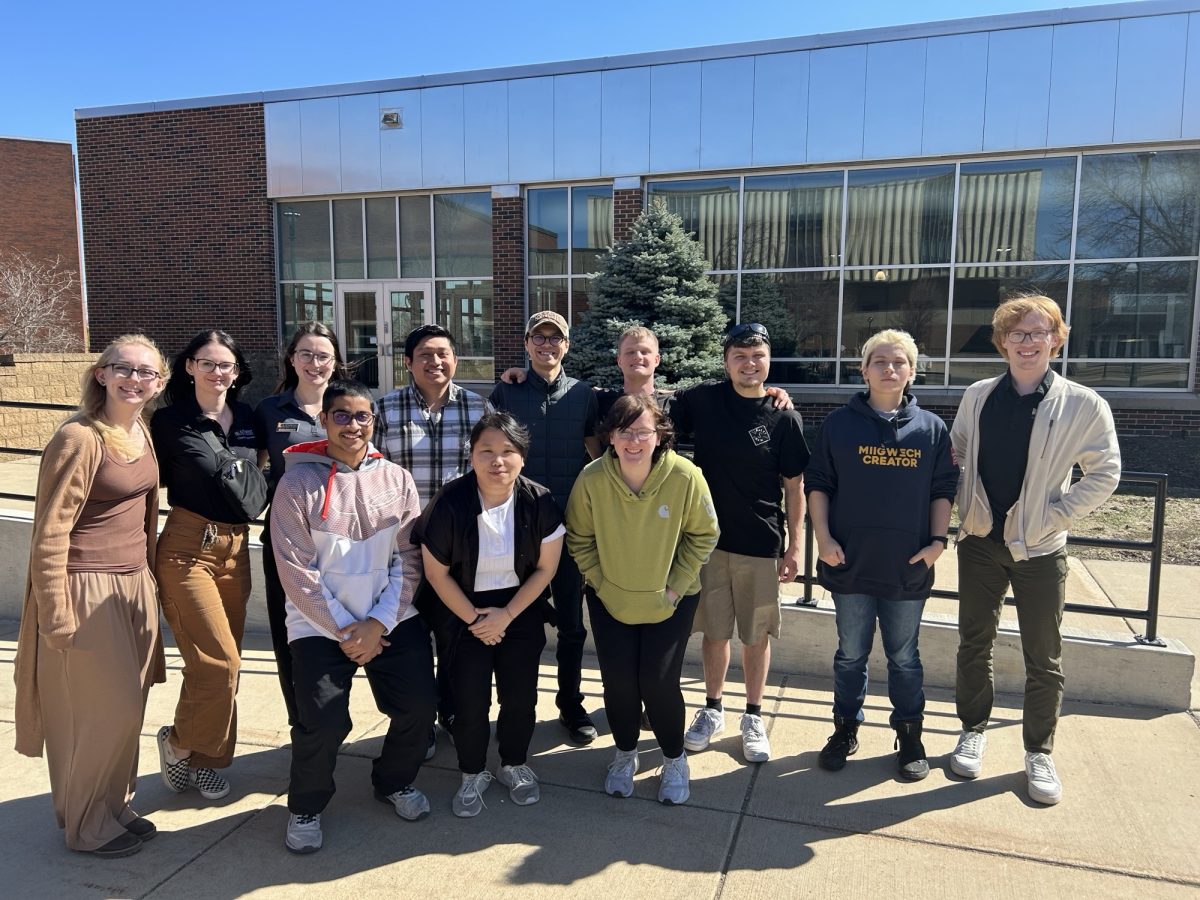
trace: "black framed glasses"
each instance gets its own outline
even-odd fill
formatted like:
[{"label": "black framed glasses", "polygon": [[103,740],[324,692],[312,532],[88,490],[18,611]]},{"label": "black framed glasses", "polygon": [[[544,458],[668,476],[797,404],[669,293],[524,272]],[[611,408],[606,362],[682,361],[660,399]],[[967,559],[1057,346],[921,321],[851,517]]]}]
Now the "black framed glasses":
[{"label": "black framed glasses", "polygon": [[161,377],[159,372],[150,368],[141,368],[133,367],[123,363],[110,363],[105,366],[111,369],[114,375],[126,379],[135,379],[145,381],[152,381]]},{"label": "black framed glasses", "polygon": [[541,346],[548,343],[554,346],[560,346],[566,339],[560,334],[554,334],[548,335],[540,333],[532,333],[529,338],[535,346]]},{"label": "black framed glasses", "polygon": [[769,332],[763,324],[756,322],[743,322],[730,326],[727,330],[724,342],[725,347],[751,336],[757,336],[769,345],[770,341]]},{"label": "black framed glasses", "polygon": [[322,367],[326,366],[333,362],[335,357],[331,354],[314,352],[309,350],[296,350],[293,355],[294,359],[306,365],[315,363],[317,366]]},{"label": "black framed glasses", "polygon": [[373,412],[369,411],[361,411],[354,413],[347,410],[335,410],[328,414],[334,423],[339,426],[348,426],[352,420],[362,426],[366,426],[370,425],[374,422],[375,416]]},{"label": "black framed glasses", "polygon": [[235,362],[231,362],[223,361],[219,362],[211,359],[192,357],[192,360],[200,372],[206,374],[210,374],[216,371],[223,375],[228,374],[232,374],[237,375],[240,370],[239,365]]}]

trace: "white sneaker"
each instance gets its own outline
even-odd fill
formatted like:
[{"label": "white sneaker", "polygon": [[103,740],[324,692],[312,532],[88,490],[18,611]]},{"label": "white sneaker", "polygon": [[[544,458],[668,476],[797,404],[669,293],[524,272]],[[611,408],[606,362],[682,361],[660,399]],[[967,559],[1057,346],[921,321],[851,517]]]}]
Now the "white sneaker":
[{"label": "white sneaker", "polygon": [[497,776],[499,782],[509,788],[510,798],[516,805],[530,805],[536,803],[540,798],[540,789],[537,778],[528,765],[521,764],[516,766],[502,766]]},{"label": "white sneaker", "polygon": [[633,777],[639,767],[639,755],[637,749],[629,751],[622,751],[618,749],[613,762],[609,765],[605,781],[605,792],[612,796],[627,798],[632,796],[634,790]]},{"label": "white sneaker", "polygon": [[485,806],[481,796],[487,789],[494,778],[491,772],[485,769],[481,772],[474,774],[463,773],[460,787],[452,801],[452,812],[459,817],[473,817],[479,814]]},{"label": "white sneaker", "polygon": [[756,714],[744,713],[741,719],[740,725],[742,736],[743,755],[748,763],[760,763],[770,760],[771,750],[762,718]]},{"label": "white sneaker", "polygon": [[951,756],[950,763],[951,770],[957,775],[964,778],[975,778],[980,774],[987,741],[986,735],[981,732],[965,731],[960,734],[955,750]]},{"label": "white sneaker", "polygon": [[320,814],[308,815],[291,814],[287,826],[285,840],[285,845],[288,850],[297,854],[304,854],[313,853],[321,849],[323,842]]},{"label": "white sneaker", "polygon": [[418,789],[410,785],[390,794],[383,794],[380,790],[375,790],[375,797],[381,802],[392,805],[397,815],[407,821],[419,821],[430,814],[430,805],[426,796]]},{"label": "white sneaker", "polygon": [[691,726],[684,735],[684,745],[687,750],[697,752],[705,750],[709,745],[713,737],[722,733],[725,729],[724,714],[723,710],[718,710],[705,707],[698,710]]},{"label": "white sneaker", "polygon": [[1062,786],[1050,754],[1038,752],[1026,752],[1025,759],[1028,792],[1031,799],[1036,802],[1047,805],[1057,804],[1062,799]]},{"label": "white sneaker", "polygon": [[690,796],[690,773],[686,752],[675,759],[664,758],[658,795],[659,802],[665,805],[680,805],[687,802]]}]

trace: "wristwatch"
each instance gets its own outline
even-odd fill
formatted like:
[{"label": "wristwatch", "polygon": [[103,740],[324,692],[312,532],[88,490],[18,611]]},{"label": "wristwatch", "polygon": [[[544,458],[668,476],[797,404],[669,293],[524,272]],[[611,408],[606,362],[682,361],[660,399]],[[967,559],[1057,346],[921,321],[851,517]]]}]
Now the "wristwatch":
[{"label": "wristwatch", "polygon": [[944,548],[948,548],[948,537],[941,535],[934,535],[929,538],[929,543],[938,542],[942,544]]}]

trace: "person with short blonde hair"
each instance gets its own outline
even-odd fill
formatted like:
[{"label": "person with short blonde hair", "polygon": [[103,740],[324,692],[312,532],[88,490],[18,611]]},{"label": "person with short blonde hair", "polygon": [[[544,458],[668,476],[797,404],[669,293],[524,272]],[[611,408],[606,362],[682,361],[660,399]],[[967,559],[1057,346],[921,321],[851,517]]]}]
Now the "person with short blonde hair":
[{"label": "person with short blonde hair", "polygon": [[[1055,805],[1062,797],[1062,785],[1051,757],[1063,691],[1061,622],[1068,569],[1065,541],[1073,522],[1095,510],[1114,492],[1120,477],[1121,459],[1110,406],[1093,391],[1053,372],[1049,363],[1060,352],[1069,330],[1052,298],[1036,295],[1007,299],[993,314],[993,342],[1009,365],[1005,374],[967,387],[950,434],[962,473],[957,499],[961,523],[957,545],[959,576],[959,646],[957,659],[956,704],[963,730],[949,764],[954,774],[971,779],[980,774],[994,694],[992,652],[1005,593],[1010,583],[1016,603],[1026,671],[1023,736],[1028,793],[1035,802]],[[1072,470],[1078,464],[1083,477],[1072,485]]]},{"label": "person with short blonde hair", "polygon": [[909,380],[909,386],[912,382],[912,375],[916,370],[919,352],[915,341],[908,332],[896,329],[885,329],[874,334],[865,341],[861,350],[861,369],[866,370],[870,366],[872,353],[883,345],[891,345],[899,350],[907,359],[910,373]]}]

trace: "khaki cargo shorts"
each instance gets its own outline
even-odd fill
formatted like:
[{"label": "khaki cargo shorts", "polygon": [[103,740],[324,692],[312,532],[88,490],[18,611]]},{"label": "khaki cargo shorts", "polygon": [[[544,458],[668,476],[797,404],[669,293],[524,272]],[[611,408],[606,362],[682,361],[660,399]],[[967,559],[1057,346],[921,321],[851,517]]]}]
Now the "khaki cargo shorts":
[{"label": "khaki cargo shorts", "polygon": [[717,549],[702,570],[700,598],[692,629],[693,633],[700,632],[709,640],[729,640],[733,637],[735,622],[739,640],[746,645],[759,644],[767,634],[778,639],[781,623],[777,559],[740,555]]}]

